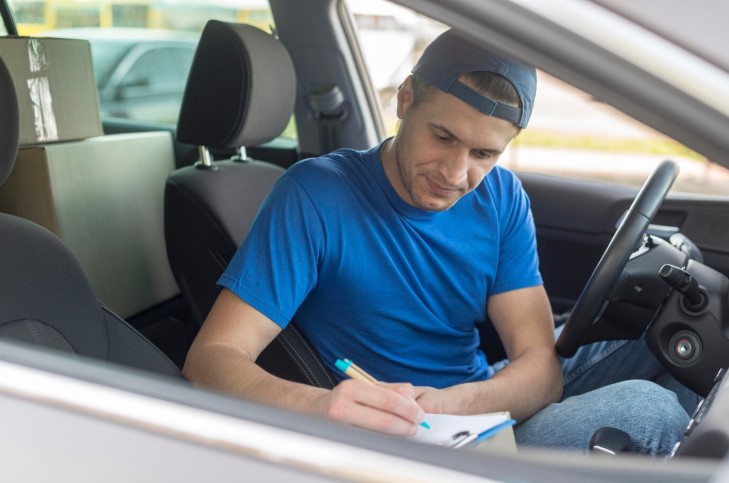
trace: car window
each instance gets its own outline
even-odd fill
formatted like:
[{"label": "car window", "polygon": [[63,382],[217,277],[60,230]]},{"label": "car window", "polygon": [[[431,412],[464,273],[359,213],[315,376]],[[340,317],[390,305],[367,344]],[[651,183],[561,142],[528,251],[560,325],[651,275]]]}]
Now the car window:
[{"label": "car window", "polygon": [[186,74],[194,56],[194,49],[187,49],[172,47],[168,48],[154,48],[143,53],[130,68],[121,85],[133,85],[143,83],[153,86],[164,86],[170,84],[179,84]]},{"label": "car window", "polygon": [[[587,179],[639,186],[661,160],[669,158],[679,163],[681,172],[672,190],[678,192],[729,196],[729,171],[708,159],[581,91],[543,72],[538,72],[538,91],[534,109],[529,125],[511,144],[500,160],[501,164],[515,170],[542,173],[580,179]],[[424,46],[445,29],[442,24],[385,0],[346,0],[353,15],[361,48],[381,103],[387,135],[393,135],[397,129],[396,104],[397,88],[410,71]]]},{"label": "car window", "polygon": [[138,57],[134,54],[130,55],[131,62],[118,66],[116,73],[121,79],[115,83],[115,75],[110,76],[106,84],[100,84],[102,107],[102,115],[165,123],[176,123],[180,105],[184,91],[187,75],[192,64],[194,53],[194,45],[189,48],[168,47],[150,48],[139,46],[138,50],[142,50]]},{"label": "car window", "polygon": [[[87,39],[91,44],[94,67],[99,93],[102,117],[116,117],[170,124],[176,123],[187,74],[192,61],[197,39],[206,22],[211,19],[249,23],[269,32],[273,31],[274,22],[267,0],[237,0],[221,2],[210,2],[203,0],[188,0],[181,9],[178,2],[154,2],[143,0],[138,2],[86,0],[9,0],[19,35],[38,35]],[[287,137],[297,137],[293,118],[283,135]]]},{"label": "car window", "polygon": [[119,42],[98,40],[91,45],[95,76],[98,85],[103,85],[107,83],[116,66],[118,65],[134,44],[131,40]]},{"label": "car window", "polygon": [[174,91],[184,90],[185,78],[189,70],[194,54],[194,49],[172,48],[153,48],[142,53],[129,68],[119,84],[120,89],[132,90],[136,88],[140,91],[138,95],[163,93],[167,91]]}]

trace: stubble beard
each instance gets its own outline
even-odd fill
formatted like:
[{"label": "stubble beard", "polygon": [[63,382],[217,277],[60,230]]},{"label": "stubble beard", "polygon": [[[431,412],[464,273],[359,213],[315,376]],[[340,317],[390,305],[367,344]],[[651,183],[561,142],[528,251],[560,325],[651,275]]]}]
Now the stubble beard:
[{"label": "stubble beard", "polygon": [[408,203],[418,208],[423,210],[440,212],[445,211],[454,206],[460,197],[445,206],[440,205],[436,206],[429,205],[424,198],[422,191],[418,189],[416,182],[420,176],[427,177],[427,175],[418,173],[408,166],[405,160],[407,156],[404,149],[400,143],[396,143],[395,148],[395,158],[397,170],[403,187],[410,199]]}]

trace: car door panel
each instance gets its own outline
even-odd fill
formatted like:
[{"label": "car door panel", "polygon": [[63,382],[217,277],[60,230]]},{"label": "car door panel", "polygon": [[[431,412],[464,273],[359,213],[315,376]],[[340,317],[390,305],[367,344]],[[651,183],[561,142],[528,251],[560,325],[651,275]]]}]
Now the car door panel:
[{"label": "car door panel", "polygon": [[696,196],[681,195],[669,196],[664,205],[663,210],[681,215],[682,222],[679,226],[681,232],[694,242],[701,249],[705,264],[719,271],[725,275],[729,276],[729,199],[711,198],[700,198]]},{"label": "car door panel", "polygon": [[[611,239],[617,224],[637,193],[638,188],[590,181],[583,181],[530,173],[518,173],[529,196],[535,221],[542,276],[555,312],[566,310],[574,304]],[[687,195],[670,194],[654,219],[652,224],[676,228],[694,242],[702,251],[706,264],[725,274],[729,274],[729,200],[705,199]]]},{"label": "car door panel", "polygon": [[538,247],[540,258],[540,268],[554,311],[559,314],[573,305],[612,237],[616,222],[632,201],[636,191],[629,188],[523,172],[518,174],[529,196],[536,226]]}]

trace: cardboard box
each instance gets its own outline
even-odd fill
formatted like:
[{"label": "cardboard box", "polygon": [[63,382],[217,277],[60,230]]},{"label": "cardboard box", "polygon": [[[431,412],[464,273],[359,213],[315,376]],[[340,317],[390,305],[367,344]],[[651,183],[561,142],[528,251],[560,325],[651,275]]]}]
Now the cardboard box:
[{"label": "cardboard box", "polygon": [[86,40],[24,37],[0,37],[0,56],[10,72],[17,93],[20,115],[20,145],[25,145],[82,139],[102,135],[103,131],[100,116],[99,102],[92,62],[90,44]]},{"label": "cardboard box", "polygon": [[167,175],[175,168],[171,135],[167,132],[146,133],[112,135],[92,138],[80,141],[24,147],[19,150],[15,167],[6,183],[0,187],[0,211],[26,218],[45,227],[60,237],[79,260],[100,300],[123,317],[129,317],[177,295],[179,291],[167,261],[163,220],[163,194]]}]

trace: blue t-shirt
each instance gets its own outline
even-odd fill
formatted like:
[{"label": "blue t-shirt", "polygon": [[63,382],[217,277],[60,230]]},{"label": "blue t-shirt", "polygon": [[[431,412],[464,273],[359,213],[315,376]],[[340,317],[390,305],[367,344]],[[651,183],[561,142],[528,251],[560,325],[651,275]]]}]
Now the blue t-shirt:
[{"label": "blue t-shirt", "polygon": [[280,178],[261,207],[252,228],[219,282],[283,328],[293,319],[336,376],[335,359],[350,358],[381,381],[404,382],[440,388],[490,378],[493,372],[480,349],[476,325],[487,321],[486,304],[490,295],[541,284],[533,223],[528,200],[519,181],[509,170],[496,166],[476,189],[462,198],[450,209],[440,212],[422,210],[405,203],[394,190],[383,169],[378,146],[366,151],[340,150],[326,156],[299,161]]}]

